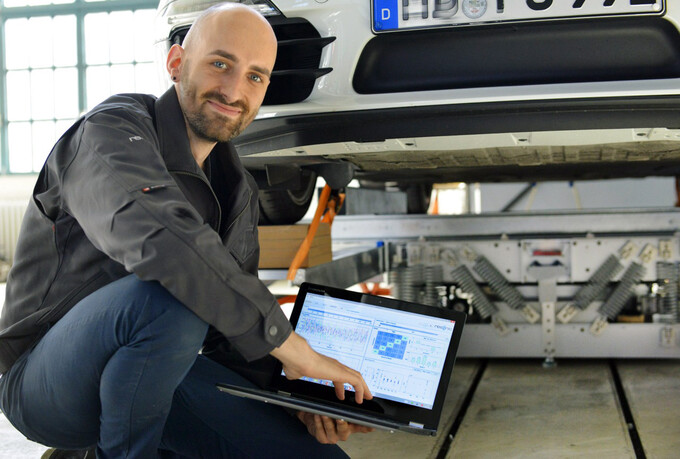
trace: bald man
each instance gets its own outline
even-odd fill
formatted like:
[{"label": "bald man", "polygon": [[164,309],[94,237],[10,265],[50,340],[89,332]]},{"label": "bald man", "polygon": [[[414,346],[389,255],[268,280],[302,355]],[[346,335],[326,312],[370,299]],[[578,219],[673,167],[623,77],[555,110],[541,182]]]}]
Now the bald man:
[{"label": "bald man", "polygon": [[218,393],[215,382],[257,382],[258,372],[280,359],[288,378],[310,377],[333,380],[338,397],[344,398],[344,383],[354,386],[357,403],[372,396],[360,373],[317,353],[293,330],[274,298],[256,276],[259,253],[257,238],[258,202],[254,180],[243,168],[230,142],[253,120],[264,98],[276,56],[276,39],[266,19],[245,6],[221,5],[204,12],[189,32],[182,47],[174,44],[167,57],[167,70],[174,85],[160,98],[136,94],[117,95],[106,100],[76,122],[54,146],[40,174],[22,227],[0,324],[0,408],[14,426],[31,440],[53,447],[44,457],[174,457],[346,457],[334,443],[366,428],[307,413],[290,414],[275,407]]}]

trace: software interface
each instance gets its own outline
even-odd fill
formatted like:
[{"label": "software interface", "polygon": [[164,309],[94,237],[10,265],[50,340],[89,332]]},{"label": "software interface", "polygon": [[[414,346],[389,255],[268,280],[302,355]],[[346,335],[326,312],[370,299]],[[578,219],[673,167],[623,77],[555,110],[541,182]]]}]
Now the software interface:
[{"label": "software interface", "polygon": [[[334,298],[308,292],[295,331],[303,336],[316,351],[336,359],[361,373],[374,396],[428,409],[432,409],[442,370],[455,324],[453,320],[423,316],[417,314]],[[332,386],[331,381],[303,378],[308,381]]]}]

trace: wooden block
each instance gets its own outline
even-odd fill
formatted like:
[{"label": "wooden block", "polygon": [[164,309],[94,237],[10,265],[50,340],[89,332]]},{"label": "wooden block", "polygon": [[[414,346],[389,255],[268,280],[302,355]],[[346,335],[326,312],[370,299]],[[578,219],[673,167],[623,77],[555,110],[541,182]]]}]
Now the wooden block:
[{"label": "wooden block", "polygon": [[[298,224],[292,225],[262,226],[258,227],[260,250],[260,269],[288,269],[309,229],[309,225]],[[303,261],[300,267],[305,268],[332,261],[330,226],[326,223],[321,223],[318,228],[309,252]]]}]

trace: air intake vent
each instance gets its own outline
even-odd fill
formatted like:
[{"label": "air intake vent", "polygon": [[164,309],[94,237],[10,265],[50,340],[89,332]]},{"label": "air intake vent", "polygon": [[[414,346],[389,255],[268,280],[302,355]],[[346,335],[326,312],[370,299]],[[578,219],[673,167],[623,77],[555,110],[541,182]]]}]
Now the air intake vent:
[{"label": "air intake vent", "polygon": [[[317,30],[307,21],[301,18],[270,17],[269,19],[278,40],[277,58],[269,87],[262,105],[275,105],[301,102],[307,98],[313,90],[316,79],[332,71],[332,68],[319,68],[322,49],[327,45],[335,40],[335,37],[321,37]],[[170,39],[171,43],[177,43],[181,44],[188,30],[188,26],[174,31]]]}]

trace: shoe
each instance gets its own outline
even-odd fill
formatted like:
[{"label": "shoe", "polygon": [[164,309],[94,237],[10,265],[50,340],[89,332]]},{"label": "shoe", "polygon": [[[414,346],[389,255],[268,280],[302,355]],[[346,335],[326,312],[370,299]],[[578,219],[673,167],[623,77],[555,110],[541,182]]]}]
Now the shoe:
[{"label": "shoe", "polygon": [[95,448],[88,449],[84,450],[67,450],[51,448],[45,451],[41,457],[41,459],[95,459],[96,457]]}]

